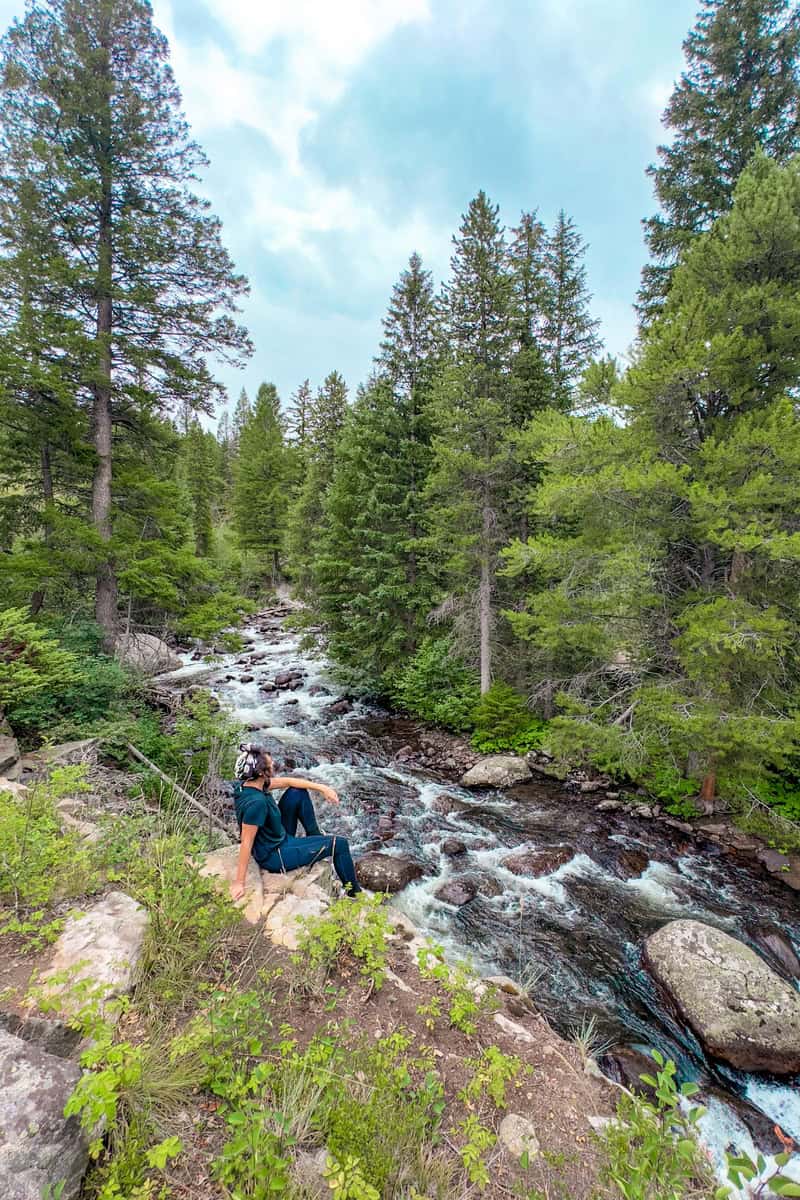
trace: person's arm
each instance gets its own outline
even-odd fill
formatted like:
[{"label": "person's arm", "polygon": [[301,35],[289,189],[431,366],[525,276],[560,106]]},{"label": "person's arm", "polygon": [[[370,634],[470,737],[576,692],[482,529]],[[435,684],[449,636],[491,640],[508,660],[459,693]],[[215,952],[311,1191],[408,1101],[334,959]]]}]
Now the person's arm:
[{"label": "person's arm", "polygon": [[318,792],[327,800],[332,803],[338,803],[338,793],[332,788],[322,783],[302,778],[288,777],[274,777],[269,780],[268,790],[283,789],[290,787],[302,788]]},{"label": "person's arm", "polygon": [[235,901],[241,898],[245,892],[246,875],[253,844],[258,830],[258,826],[243,824],[241,828],[241,839],[235,879],[230,886],[231,898]]}]

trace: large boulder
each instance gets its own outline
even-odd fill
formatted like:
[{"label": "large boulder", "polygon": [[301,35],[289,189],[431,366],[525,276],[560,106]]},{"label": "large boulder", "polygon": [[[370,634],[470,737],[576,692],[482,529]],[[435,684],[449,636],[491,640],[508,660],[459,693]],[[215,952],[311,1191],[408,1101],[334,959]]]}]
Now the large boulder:
[{"label": "large boulder", "polygon": [[154,635],[140,632],[131,632],[117,636],[114,649],[115,655],[123,664],[147,675],[155,675],[179,669],[183,664],[181,660],[166,643]]},{"label": "large boulder", "polygon": [[568,845],[561,845],[537,851],[529,850],[510,855],[502,860],[500,865],[516,875],[530,875],[534,877],[539,877],[553,873],[571,860],[575,854],[574,848]]},{"label": "large boulder", "polygon": [[673,998],[681,1014],[710,1053],[740,1070],[771,1072],[778,1075],[792,1075],[800,1070],[800,993],[779,977],[751,948],[718,929],[693,920],[680,920],[668,923],[645,941],[645,960],[653,975]]},{"label": "large boulder", "polygon": [[374,852],[365,855],[356,862],[356,871],[359,882],[364,887],[374,892],[393,893],[400,891],[423,874],[422,868],[412,860],[404,856],[396,856],[378,852]]},{"label": "large boulder", "polygon": [[482,759],[463,775],[460,785],[470,788],[508,788],[520,783],[526,782],[532,778],[531,770],[524,759],[513,755],[494,755]]},{"label": "large boulder", "polygon": [[57,999],[62,1012],[69,1013],[82,1002],[73,996],[72,985],[81,981],[89,981],[98,987],[98,999],[105,1001],[123,995],[131,990],[135,980],[149,918],[146,910],[125,893],[115,891],[109,893],[85,912],[69,916],[54,947],[50,964],[41,981],[43,990],[53,999]]},{"label": "large boulder", "polygon": [[64,1119],[63,1110],[81,1074],[80,1068],[73,1062],[49,1054],[38,1046],[0,1028],[0,1177],[3,1200],[41,1200],[43,1195],[61,1196],[61,1200],[76,1200],[88,1162],[88,1143],[76,1117]]}]

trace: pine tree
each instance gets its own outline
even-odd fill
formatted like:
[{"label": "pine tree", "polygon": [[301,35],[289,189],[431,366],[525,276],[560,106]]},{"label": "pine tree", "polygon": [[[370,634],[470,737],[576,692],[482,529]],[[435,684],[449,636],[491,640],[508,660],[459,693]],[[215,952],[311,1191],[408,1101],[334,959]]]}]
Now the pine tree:
[{"label": "pine tree", "polygon": [[648,168],[662,212],[644,222],[646,237],[654,262],[644,269],[639,301],[639,313],[645,323],[654,316],[668,291],[676,261],[698,234],[709,229],[715,219],[729,210],[738,178],[758,148],[779,162],[787,162],[800,148],[800,11],[792,0],[703,0],[698,22],[684,43],[687,67],[673,92],[662,121],[673,136],[668,144],[658,146],[659,163]]},{"label": "pine tree", "polygon": [[517,343],[521,350],[539,346],[543,334],[545,314],[551,308],[550,295],[552,283],[548,272],[547,255],[547,230],[534,211],[521,213],[519,225],[511,231],[512,238],[508,251],[511,276],[513,284],[515,313],[514,330]]},{"label": "pine tree", "polygon": [[443,300],[446,330],[449,336],[450,348],[457,361],[480,367],[487,374],[487,384],[493,372],[495,384],[499,373],[508,368],[513,339],[513,284],[507,265],[505,236],[499,217],[499,208],[481,191],[471,203],[453,240],[454,253],[451,259],[451,281],[444,287]]},{"label": "pine tree", "polygon": [[243,429],[251,418],[253,410],[249,399],[246,390],[242,387],[233,411],[231,422],[231,449],[234,456],[238,455],[241,436]]},{"label": "pine tree", "polygon": [[212,537],[212,510],[219,491],[220,483],[218,479],[214,437],[203,430],[198,420],[194,417],[182,441],[182,463],[192,507],[192,523],[194,532],[195,552],[199,557],[207,557],[210,553]]},{"label": "pine tree", "polygon": [[273,583],[280,577],[280,558],[284,540],[288,498],[284,454],[284,427],[277,390],[273,384],[264,383],[259,387],[250,417],[241,429],[238,458],[236,463],[233,496],[233,523],[241,549],[255,553],[268,569]]},{"label": "pine tree", "polygon": [[333,478],[324,501],[325,517],[316,550],[317,611],[325,625],[330,650],[337,662],[348,668],[357,681],[386,692],[397,669],[417,648],[432,601],[431,583],[418,561],[420,442],[410,440],[408,413],[387,380],[376,379],[361,392],[349,413],[337,447]]},{"label": "pine tree", "polygon": [[326,378],[314,398],[309,419],[307,448],[303,465],[302,482],[292,501],[288,517],[285,543],[288,566],[298,595],[310,601],[315,594],[318,547],[325,520],[324,507],[325,497],[333,476],[336,446],[344,424],[347,410],[347,390],[344,378],[334,370]]},{"label": "pine tree", "polygon": [[402,272],[399,281],[394,287],[387,315],[383,321],[383,338],[377,362],[378,367],[391,382],[393,387],[410,402],[422,395],[429,386],[436,366],[439,329],[438,318],[431,273],[423,268],[422,260],[416,252],[410,256],[408,269]]},{"label": "pine tree", "polygon": [[584,261],[586,246],[571,220],[561,209],[552,235],[548,238],[545,253],[545,266],[547,281],[545,308],[539,340],[543,354],[552,378],[556,405],[569,408],[579,378],[591,359],[599,352],[601,344],[597,334],[599,322],[591,317],[589,309],[591,298],[587,285]]},{"label": "pine tree", "polygon": [[[114,436],[144,411],[178,407],[189,397],[198,408],[209,405],[216,390],[205,359],[209,353],[236,361],[249,349],[245,333],[234,323],[235,300],[245,289],[220,241],[218,223],[191,189],[204,157],[188,136],[163,36],[153,28],[149,4],[139,0],[46,0],[13,26],[2,42],[3,89],[0,98],[0,254],[14,255],[18,231],[12,217],[25,191],[37,195],[31,211],[49,223],[52,251],[39,269],[66,292],[66,308],[77,324],[69,353],[84,381],[77,399],[89,409],[96,462],[92,487],[92,519],[104,552],[96,557],[95,613],[108,645],[113,643],[117,620],[117,585],[112,538]],[[2,301],[14,305],[19,301],[12,290]]]},{"label": "pine tree", "polygon": [[509,569],[537,576],[524,611],[509,614],[513,625],[538,656],[541,684],[569,693],[565,716],[555,721],[552,744],[622,770],[674,802],[693,793],[710,806],[718,786],[733,801],[767,786],[800,749],[796,702],[800,680],[800,557],[796,515],[800,497],[800,423],[792,398],[800,382],[800,163],[781,166],[759,154],[738,182],[731,211],[695,240],[677,269],[663,311],[647,330],[636,359],[616,393],[627,419],[622,426],[605,417],[591,422],[549,414],[534,422],[527,436],[548,471],[532,499],[539,533],[508,551]]},{"label": "pine tree", "polygon": [[302,452],[305,448],[309,439],[312,408],[312,393],[309,379],[305,379],[290,399],[290,403],[288,411],[288,434],[293,444]]}]

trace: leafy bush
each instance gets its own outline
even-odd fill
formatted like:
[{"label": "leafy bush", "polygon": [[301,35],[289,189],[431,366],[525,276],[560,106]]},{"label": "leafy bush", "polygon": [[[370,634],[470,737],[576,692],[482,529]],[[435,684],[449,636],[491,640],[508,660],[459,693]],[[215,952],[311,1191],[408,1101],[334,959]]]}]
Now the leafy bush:
[{"label": "leafy bush", "polygon": [[55,769],[47,782],[36,785],[23,800],[14,799],[9,793],[0,792],[0,903],[28,910],[45,908],[55,900],[81,895],[93,886],[96,881],[92,851],[73,833],[62,833],[56,807],[57,799],[89,790],[85,780],[86,767],[74,766]]},{"label": "leafy bush", "polygon": [[[496,988],[482,986],[467,964],[462,962],[452,967],[445,962],[443,948],[430,944],[418,949],[417,960],[422,979],[435,981],[448,1007],[448,1019],[451,1026],[470,1036],[476,1033],[478,1019],[497,1010]],[[429,1002],[418,1007],[417,1012],[427,1019],[427,1023],[431,1029],[441,1014],[442,998],[435,996]]]},{"label": "leafy bush", "polygon": [[458,731],[468,731],[474,727],[474,711],[479,692],[476,673],[464,665],[454,652],[451,642],[444,638],[426,638],[414,656],[396,675],[390,685],[391,698],[401,708],[418,717]]},{"label": "leafy bush", "polygon": [[675,1080],[676,1070],[674,1062],[665,1060],[657,1051],[651,1051],[657,1069],[656,1076],[642,1075],[642,1081],[654,1090],[653,1100],[630,1094],[623,1095],[617,1106],[617,1120],[606,1127],[601,1140],[607,1156],[606,1176],[626,1200],[659,1200],[667,1196],[677,1200],[694,1194],[710,1181],[710,1168],[704,1163],[694,1131],[703,1110],[697,1107],[683,1112],[680,1102],[698,1092],[697,1085],[686,1083],[679,1088]]},{"label": "leafy bush", "polygon": [[496,753],[506,751],[526,753],[542,745],[547,728],[547,724],[531,714],[522,696],[506,683],[497,681],[478,701],[473,711],[475,730],[472,739],[473,747],[483,753]]},{"label": "leafy bush", "polygon": [[303,974],[325,978],[338,961],[354,960],[358,964],[361,976],[372,988],[379,990],[385,978],[389,936],[391,924],[383,909],[380,896],[366,897],[362,895],[359,899],[344,897],[333,903],[323,915],[302,919],[298,950],[293,961]]}]

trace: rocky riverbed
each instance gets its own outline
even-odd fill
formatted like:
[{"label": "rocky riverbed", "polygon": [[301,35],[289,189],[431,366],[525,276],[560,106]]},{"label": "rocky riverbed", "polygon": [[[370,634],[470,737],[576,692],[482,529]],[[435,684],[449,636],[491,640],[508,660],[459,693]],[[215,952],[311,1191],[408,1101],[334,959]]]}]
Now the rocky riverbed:
[{"label": "rocky riverbed", "polygon": [[482,972],[507,974],[530,986],[546,1019],[564,1036],[591,1029],[595,1051],[614,1078],[631,1081],[642,1069],[642,1055],[654,1045],[678,1062],[682,1076],[700,1082],[708,1109],[707,1134],[719,1154],[726,1144],[777,1150],[773,1124],[800,1141],[800,1105],[795,1078],[742,1071],[708,1052],[675,1001],[647,967],[642,951],[648,938],[670,921],[693,918],[749,945],[796,994],[800,930],[795,863],[773,862],[762,846],[711,816],[694,826],[674,819],[641,799],[633,810],[602,781],[576,777],[566,784],[550,778],[547,760],[535,761],[514,786],[467,788],[459,780],[478,760],[468,743],[341,695],[324,660],[302,650],[297,635],[283,626],[286,610],[277,609],[252,621],[243,653],[224,656],[210,667],[200,655],[186,655],[184,668],[170,683],[182,687],[201,679],[275,755],[282,768],[308,773],[337,787],[343,799],[339,810],[324,813],[324,827],[348,834],[357,855],[390,855],[405,884],[395,901],[416,924],[455,957],[469,957]]}]

